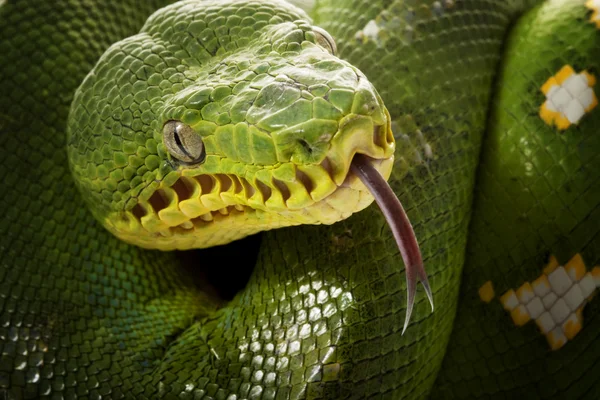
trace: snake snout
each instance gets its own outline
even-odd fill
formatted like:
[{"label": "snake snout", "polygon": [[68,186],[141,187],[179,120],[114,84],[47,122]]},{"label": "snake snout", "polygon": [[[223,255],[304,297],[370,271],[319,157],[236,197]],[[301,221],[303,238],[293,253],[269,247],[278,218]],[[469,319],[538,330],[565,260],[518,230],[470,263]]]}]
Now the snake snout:
[{"label": "snake snout", "polygon": [[395,143],[391,127],[391,120],[388,111],[383,107],[385,118],[381,122],[367,116],[359,115],[350,115],[344,118],[340,125],[340,129],[333,139],[331,148],[326,157],[330,166],[331,174],[337,186],[342,185],[347,178],[351,163],[356,154],[363,154],[373,161],[379,171],[387,178],[391,172]]}]

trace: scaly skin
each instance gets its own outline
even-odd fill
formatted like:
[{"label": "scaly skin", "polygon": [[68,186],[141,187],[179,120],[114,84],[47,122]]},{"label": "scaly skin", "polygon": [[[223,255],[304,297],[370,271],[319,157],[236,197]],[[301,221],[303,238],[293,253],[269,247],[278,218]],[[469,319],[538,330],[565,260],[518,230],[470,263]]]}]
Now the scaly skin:
[{"label": "scaly skin", "polygon": [[[95,216],[119,237],[140,246],[165,250],[209,247],[229,242],[263,230],[292,225],[336,222],[369,205],[373,200],[368,191],[348,173],[355,152],[369,156],[386,179],[393,163],[394,144],[389,117],[380,97],[360,71],[332,55],[318,43],[315,33],[296,8],[265,6],[255,2],[220,2],[218,6],[185,1],[163,9],[150,17],[139,34],[112,45],[85,79],[75,95],[68,125],[68,152],[76,181]],[[182,162],[170,153],[163,140],[163,126],[170,121],[180,121],[202,138],[205,155],[197,162]]]},{"label": "scaly skin", "polygon": [[568,265],[578,253],[589,272],[600,262],[600,183],[598,149],[600,138],[597,133],[600,125],[600,111],[596,108],[584,116],[579,124],[562,131],[550,127],[539,117],[539,108],[546,98],[539,87],[568,64],[578,72],[585,70],[598,76],[600,69],[600,32],[589,21],[591,13],[581,2],[561,0],[542,4],[522,16],[507,39],[506,60],[501,69],[487,137],[481,159],[474,209],[457,317],[448,350],[432,398],[544,398],[595,399],[600,395],[600,386],[596,372],[600,358],[598,299],[592,298],[582,311],[583,326],[580,332],[561,347],[551,350],[552,342],[541,334],[533,320],[518,328],[496,297],[488,305],[476,293],[485,282],[492,282],[497,296],[540,278],[551,256],[561,265]]},{"label": "scaly skin", "polygon": [[[418,294],[413,323],[401,337],[406,305],[403,263],[385,221],[373,206],[331,226],[300,226],[263,233],[257,261],[247,285],[232,301],[222,302],[194,282],[194,268],[186,267],[180,253],[145,250],[123,243],[97,223],[87,205],[100,220],[129,201],[115,193],[110,179],[95,180],[80,171],[72,151],[80,118],[70,119],[72,175],[68,168],[66,122],[74,93],[108,47],[140,31],[149,15],[165,3],[155,2],[80,2],[69,0],[54,2],[26,1],[0,3],[0,149],[0,208],[8,211],[0,224],[0,347],[0,388],[12,398],[51,396],[100,398],[423,398],[433,390],[432,398],[509,396],[564,397],[567,390],[576,390],[573,397],[592,398],[600,389],[592,374],[600,352],[595,350],[597,298],[586,307],[584,329],[564,347],[553,352],[533,325],[517,328],[496,299],[484,304],[476,293],[484,282],[491,279],[499,295],[541,274],[540,256],[554,253],[562,263],[580,251],[589,267],[600,261],[597,231],[598,177],[595,166],[597,112],[590,112],[578,126],[562,131],[543,123],[537,112],[544,99],[539,87],[565,64],[598,72],[598,34],[582,1],[553,1],[526,13],[514,28],[510,26],[534,1],[319,1],[313,10],[314,22],[335,36],[340,58],[364,73],[383,99],[396,140],[395,161],[389,182],[402,201],[415,227],[437,305],[432,315],[424,293]],[[140,180],[160,178],[150,148],[159,156],[160,137],[142,130],[121,141],[135,143],[134,160]],[[277,2],[263,2],[264,11],[304,26],[311,26],[306,16]],[[187,12],[157,27],[162,33],[188,29]],[[356,34],[379,15],[380,35]],[[507,203],[499,187],[514,193],[540,193]],[[550,181],[540,187],[527,163],[541,160],[534,171]],[[543,159],[528,151],[532,145],[557,156]],[[552,232],[535,206],[542,207],[558,231]],[[553,33],[562,40],[545,40],[533,27]],[[117,153],[100,153],[94,163],[103,165]],[[110,102],[130,104],[126,95],[109,97]],[[477,185],[475,179],[481,143],[483,147]],[[119,130],[102,125],[100,131],[113,135]],[[79,194],[73,175],[78,178],[87,203]],[[194,267],[207,262],[199,251]],[[468,248],[460,299],[461,271]],[[225,253],[240,249],[233,244],[220,250]],[[474,223],[468,228],[473,196]],[[110,143],[112,136],[100,136],[100,143]],[[565,199],[559,205],[549,200],[558,196]],[[457,303],[458,317],[451,335]],[[487,122],[490,134],[482,140]],[[567,204],[573,218],[564,216]],[[488,104],[494,106],[488,121]]]}]

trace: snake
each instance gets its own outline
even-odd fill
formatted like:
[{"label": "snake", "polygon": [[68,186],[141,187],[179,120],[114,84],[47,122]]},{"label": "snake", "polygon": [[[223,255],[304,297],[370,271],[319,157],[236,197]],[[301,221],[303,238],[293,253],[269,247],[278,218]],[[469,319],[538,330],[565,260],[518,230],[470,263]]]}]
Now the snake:
[{"label": "snake", "polygon": [[600,364],[600,304],[594,294],[600,283],[600,143],[596,80],[600,72],[600,4],[597,0],[180,0],[109,1],[101,0],[0,0],[0,339],[0,395],[8,399],[193,399],[312,399],[599,398],[600,383],[595,372]]}]

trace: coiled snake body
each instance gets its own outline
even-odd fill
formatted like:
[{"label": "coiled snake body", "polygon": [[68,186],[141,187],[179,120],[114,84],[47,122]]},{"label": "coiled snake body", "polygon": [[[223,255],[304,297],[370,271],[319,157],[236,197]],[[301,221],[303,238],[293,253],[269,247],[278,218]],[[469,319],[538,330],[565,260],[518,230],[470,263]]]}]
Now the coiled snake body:
[{"label": "coiled snake body", "polygon": [[[281,0],[196,0],[143,2],[0,0],[0,249],[0,393],[9,398],[280,398],[599,398],[600,390],[596,372],[600,358],[598,303],[593,294],[600,283],[599,187],[600,169],[596,80],[599,73],[600,2],[593,0],[379,0],[318,0],[304,11]],[[377,171],[387,180],[409,216],[419,247],[408,242],[399,255],[397,243],[363,183]],[[225,301],[196,279],[198,269],[253,273],[234,299]],[[424,289],[417,291],[411,323],[404,332],[416,279],[428,285],[419,260],[422,255],[436,307],[432,314]],[[257,255],[232,241],[263,230]],[[399,220],[393,223],[401,246],[413,230]],[[375,198],[388,205],[374,182]],[[202,247],[212,249],[185,253],[173,251]],[[237,266],[225,265],[233,251]]]}]

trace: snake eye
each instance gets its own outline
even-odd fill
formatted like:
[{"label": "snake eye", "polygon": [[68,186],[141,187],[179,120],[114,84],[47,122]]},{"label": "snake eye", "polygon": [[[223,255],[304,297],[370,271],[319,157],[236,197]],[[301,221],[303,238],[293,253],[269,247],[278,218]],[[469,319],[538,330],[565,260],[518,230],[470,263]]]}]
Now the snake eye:
[{"label": "snake eye", "polygon": [[203,162],[205,157],[205,151],[202,139],[199,134],[194,131],[191,127],[178,121],[168,121],[163,128],[163,134],[164,142],[170,154],[175,158],[186,163],[195,164]]},{"label": "snake eye", "polygon": [[320,46],[325,48],[331,55],[336,55],[337,51],[337,47],[334,39],[328,32],[323,29],[319,27],[313,27],[313,31],[315,34],[317,42]]}]

